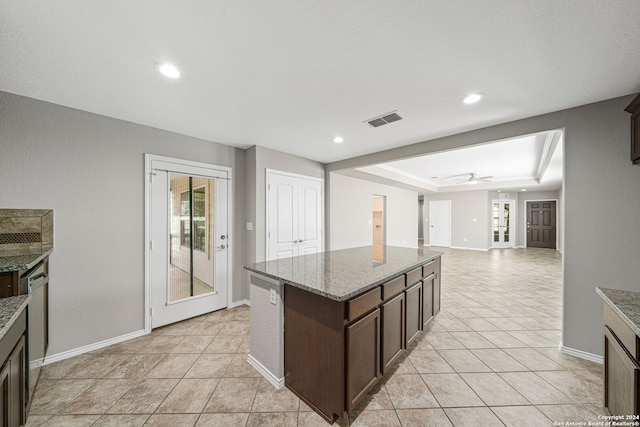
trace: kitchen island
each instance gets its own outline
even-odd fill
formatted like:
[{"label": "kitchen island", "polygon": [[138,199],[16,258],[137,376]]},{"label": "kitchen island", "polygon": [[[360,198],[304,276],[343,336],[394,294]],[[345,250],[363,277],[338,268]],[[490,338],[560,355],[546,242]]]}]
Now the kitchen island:
[{"label": "kitchen island", "polygon": [[418,337],[421,331],[440,310],[440,252],[421,249],[390,247],[376,248],[369,246],[307,255],[253,264],[243,267],[250,272],[251,310],[251,341],[248,361],[276,387],[286,386],[328,421],[332,422],[353,410]]}]

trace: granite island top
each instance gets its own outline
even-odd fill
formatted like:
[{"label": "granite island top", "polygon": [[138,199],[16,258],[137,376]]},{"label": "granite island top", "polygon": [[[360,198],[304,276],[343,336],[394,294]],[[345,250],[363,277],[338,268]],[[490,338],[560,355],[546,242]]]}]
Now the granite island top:
[{"label": "granite island top", "polygon": [[383,254],[381,261],[373,261],[373,246],[366,246],[318,253],[251,264],[243,267],[248,271],[278,280],[307,291],[338,301],[344,301],[354,296],[440,256],[444,253],[420,248],[408,248],[388,246],[384,247]]},{"label": "granite island top", "polygon": [[49,248],[43,247],[42,251],[30,251],[22,253],[18,251],[9,252],[4,254],[0,251],[0,273],[23,270],[27,270],[35,265],[47,256],[51,255],[53,248]]},{"label": "granite island top", "polygon": [[596,287],[596,292],[602,297],[604,301],[612,310],[618,314],[623,321],[634,331],[636,335],[640,336],[640,292]]},{"label": "granite island top", "polygon": [[0,339],[2,339],[6,333],[29,303],[30,295],[22,295],[18,296],[4,298],[0,298]]}]

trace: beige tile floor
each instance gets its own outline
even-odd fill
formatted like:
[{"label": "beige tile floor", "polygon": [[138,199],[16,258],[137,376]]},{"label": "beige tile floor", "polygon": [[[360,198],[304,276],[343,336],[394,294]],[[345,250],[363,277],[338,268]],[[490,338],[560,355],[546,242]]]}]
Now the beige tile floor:
[{"label": "beige tile floor", "polygon": [[[603,384],[602,366],[559,353],[557,347],[560,337],[562,297],[561,286],[561,256],[553,250],[517,249],[484,252],[447,249],[442,262],[442,311],[393,373],[383,380],[350,419],[340,421],[341,425],[365,426],[553,426],[555,421],[597,421],[598,414],[602,414]],[[277,391],[246,362],[249,347],[248,306],[216,312],[159,329],[146,336],[46,366],[32,405],[28,426],[309,426],[328,425],[286,389]]]}]

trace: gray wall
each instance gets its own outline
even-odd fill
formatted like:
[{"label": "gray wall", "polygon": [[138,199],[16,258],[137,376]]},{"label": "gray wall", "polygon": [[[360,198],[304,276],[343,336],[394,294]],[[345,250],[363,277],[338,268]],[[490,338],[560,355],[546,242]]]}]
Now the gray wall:
[{"label": "gray wall", "polygon": [[[526,239],[525,224],[526,226],[526,202],[531,201],[553,200],[557,200],[556,208],[557,210],[556,220],[557,226],[557,240],[556,245],[558,250],[562,252],[562,240],[561,238],[563,225],[560,221],[561,215],[560,213],[563,207],[560,202],[559,193],[558,191],[545,191],[541,192],[521,192],[510,194],[517,201],[516,216],[517,220],[516,233],[516,247],[526,247],[527,244]],[[494,200],[499,198],[497,192],[490,192],[490,199]]]},{"label": "gray wall", "polygon": [[249,159],[256,162],[247,166],[254,171],[252,178],[255,178],[255,201],[253,205],[246,205],[248,215],[252,215],[255,220],[254,228],[255,242],[255,259],[257,262],[265,260],[266,256],[266,169],[272,169],[316,178],[325,179],[325,171],[324,164],[262,147],[255,146],[248,150],[250,152]]},{"label": "gray wall", "polygon": [[564,183],[560,198],[564,207],[561,215],[564,219],[564,291],[563,346],[598,355],[603,355],[602,334],[602,302],[593,289],[598,286],[640,291],[640,264],[637,257],[640,252],[640,231],[637,218],[640,211],[640,195],[638,191],[640,180],[640,168],[629,161],[629,141],[630,135],[629,114],[623,111],[633,97],[632,95],[446,137],[333,163],[327,165],[327,175],[332,171],[482,143],[553,129],[565,128]]},{"label": "gray wall", "polygon": [[45,208],[54,210],[54,252],[51,257],[50,306],[50,355],[73,349],[141,330],[144,326],[144,153],[148,153],[210,163],[233,168],[233,198],[234,230],[232,299],[246,298],[241,267],[244,262],[244,206],[245,152],[239,149],[6,93],[0,91],[0,206],[7,208]]},{"label": "gray wall", "polygon": [[359,179],[348,176],[338,175],[331,178],[331,207],[330,216],[332,225],[330,231],[331,250],[372,245],[373,241],[372,221],[373,215],[373,195],[379,195],[386,196],[385,217],[385,225],[386,243],[391,246],[412,247],[417,247],[418,239],[418,234],[415,220],[418,214],[418,196],[417,192]]},{"label": "gray wall", "polygon": [[472,191],[441,193],[429,193],[424,195],[424,210],[425,242],[426,245],[430,244],[429,237],[429,202],[440,200],[451,200],[451,246],[455,248],[463,248],[487,250],[490,246],[489,234],[490,226],[490,217],[488,191]]}]

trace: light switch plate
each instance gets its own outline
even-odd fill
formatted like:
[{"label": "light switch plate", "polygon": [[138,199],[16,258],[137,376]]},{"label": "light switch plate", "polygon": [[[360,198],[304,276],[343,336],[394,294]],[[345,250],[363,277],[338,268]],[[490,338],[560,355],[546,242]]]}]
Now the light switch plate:
[{"label": "light switch plate", "polygon": [[246,222],[246,230],[248,231],[252,231],[253,229],[253,222]]},{"label": "light switch plate", "polygon": [[270,302],[271,304],[276,305],[277,303],[277,294],[275,290],[276,289],[270,289]]}]

